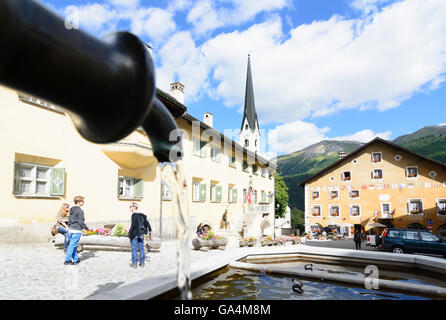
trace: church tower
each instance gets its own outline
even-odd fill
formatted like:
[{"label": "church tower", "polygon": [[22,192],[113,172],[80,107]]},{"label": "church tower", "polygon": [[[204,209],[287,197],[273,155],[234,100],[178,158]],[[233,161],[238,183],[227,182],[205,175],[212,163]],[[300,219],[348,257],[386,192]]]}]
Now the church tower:
[{"label": "church tower", "polygon": [[255,107],[254,95],[250,59],[250,55],[248,55],[248,60],[247,73],[245,94],[244,111],[240,135],[240,143],[245,147],[250,150],[254,152],[259,152],[260,134],[257,115]]}]

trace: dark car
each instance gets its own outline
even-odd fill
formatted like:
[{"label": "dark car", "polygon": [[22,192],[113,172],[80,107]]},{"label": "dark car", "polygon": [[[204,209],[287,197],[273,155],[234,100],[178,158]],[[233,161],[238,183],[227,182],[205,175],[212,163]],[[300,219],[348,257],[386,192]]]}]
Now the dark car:
[{"label": "dark car", "polygon": [[381,237],[381,250],[397,253],[421,253],[441,255],[446,258],[446,242],[435,235],[428,231],[420,230],[408,229],[386,228]]}]

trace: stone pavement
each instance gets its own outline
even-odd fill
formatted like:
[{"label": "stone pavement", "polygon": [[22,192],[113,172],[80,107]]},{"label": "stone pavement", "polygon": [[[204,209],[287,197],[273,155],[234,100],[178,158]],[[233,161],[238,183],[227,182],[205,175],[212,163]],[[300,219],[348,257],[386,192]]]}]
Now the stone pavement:
[{"label": "stone pavement", "polygon": [[[65,300],[76,299],[83,299],[137,281],[164,274],[169,271],[176,271],[176,240],[162,242],[161,248],[148,253],[149,259],[144,268],[139,267],[135,269],[129,266],[131,256],[131,252],[105,251],[84,251],[79,254],[81,264],[73,266],[63,264],[65,255],[62,249],[56,249],[53,243],[11,244],[0,244],[0,300],[11,299],[17,300],[26,299]],[[222,250],[212,250],[208,252],[194,251],[191,246],[190,255],[191,261],[197,261],[203,258],[221,254]],[[236,250],[240,248],[227,249]]]}]

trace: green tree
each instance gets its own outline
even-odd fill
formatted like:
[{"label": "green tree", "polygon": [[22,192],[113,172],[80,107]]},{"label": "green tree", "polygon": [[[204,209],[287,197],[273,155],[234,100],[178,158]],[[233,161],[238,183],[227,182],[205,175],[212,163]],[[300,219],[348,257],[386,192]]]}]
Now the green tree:
[{"label": "green tree", "polygon": [[275,211],[276,209],[275,217],[278,218],[283,218],[285,215],[286,209],[288,205],[289,196],[288,195],[288,188],[283,179],[276,171],[275,176]]},{"label": "green tree", "polygon": [[300,210],[296,208],[293,208],[291,211],[291,227],[294,229],[299,229],[301,233],[303,233],[305,229],[305,216],[304,211]]}]

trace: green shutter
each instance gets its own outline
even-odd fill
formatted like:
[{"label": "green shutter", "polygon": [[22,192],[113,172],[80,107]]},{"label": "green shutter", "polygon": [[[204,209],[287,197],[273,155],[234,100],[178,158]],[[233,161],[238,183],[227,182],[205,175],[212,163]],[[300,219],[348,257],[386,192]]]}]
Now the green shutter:
[{"label": "green shutter", "polygon": [[221,186],[217,186],[216,189],[216,200],[217,202],[221,202],[222,200],[222,188]]},{"label": "green shutter", "polygon": [[65,193],[65,169],[63,168],[51,168],[51,177],[50,192],[52,196],[63,196]]},{"label": "green shutter", "polygon": [[207,145],[205,141],[200,141],[200,156],[204,158],[207,156]]},{"label": "green shutter", "polygon": [[206,201],[206,184],[203,183],[199,185],[199,201]]},{"label": "green shutter", "polygon": [[261,194],[262,199],[262,203],[266,203],[266,194],[263,190],[262,192],[262,196]]},{"label": "green shutter", "polygon": [[20,167],[19,163],[14,162],[14,169],[13,186],[13,194],[16,195],[20,193]]},{"label": "green shutter", "polygon": [[237,190],[238,189],[234,188],[232,190],[233,200],[232,198],[233,202],[235,202],[236,204],[237,200]]},{"label": "green shutter", "polygon": [[143,187],[144,181],[141,179],[135,179],[134,192],[134,197],[137,198],[143,198]]}]

